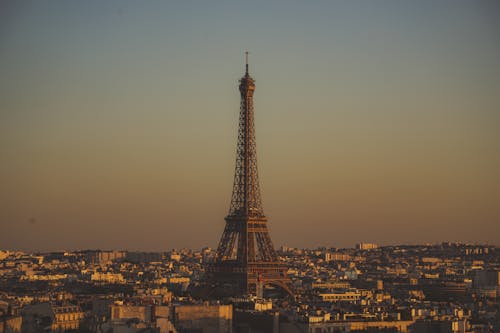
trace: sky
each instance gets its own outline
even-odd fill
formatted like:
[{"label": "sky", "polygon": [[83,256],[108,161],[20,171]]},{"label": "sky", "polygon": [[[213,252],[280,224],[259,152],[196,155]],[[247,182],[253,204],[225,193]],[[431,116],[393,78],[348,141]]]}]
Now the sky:
[{"label": "sky", "polygon": [[120,249],[154,251],[218,245],[230,204],[235,159],[239,104],[238,79],[244,74],[244,51],[250,51],[250,73],[256,79],[255,112],[258,159],[263,203],[275,247],[351,247],[358,242],[374,242],[382,245],[434,243],[443,241],[500,244],[500,5],[498,1],[425,0],[417,1],[112,1],[1,1],[0,6],[0,248],[33,251],[89,249]]}]

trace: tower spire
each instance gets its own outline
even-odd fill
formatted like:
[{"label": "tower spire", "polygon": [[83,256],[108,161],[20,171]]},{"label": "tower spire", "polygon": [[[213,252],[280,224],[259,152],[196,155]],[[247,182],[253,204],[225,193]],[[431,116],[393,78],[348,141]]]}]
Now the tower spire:
[{"label": "tower spire", "polygon": [[246,52],[246,70],[245,74],[239,81],[239,89],[241,97],[240,106],[239,127],[237,145],[236,163],[232,197],[229,215],[256,216],[264,216],[261,199],[257,166],[257,160],[254,117],[253,98],[255,87],[254,79],[248,74],[248,52]]},{"label": "tower spire", "polygon": [[249,75],[249,69],[248,56],[249,52],[247,51],[245,52],[246,62],[246,70],[245,74],[248,75]]}]

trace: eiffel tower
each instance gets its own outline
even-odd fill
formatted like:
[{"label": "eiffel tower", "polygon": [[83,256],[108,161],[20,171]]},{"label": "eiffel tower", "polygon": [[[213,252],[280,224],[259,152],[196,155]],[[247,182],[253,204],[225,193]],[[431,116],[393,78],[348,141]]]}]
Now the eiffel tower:
[{"label": "eiffel tower", "polygon": [[244,75],[239,81],[239,89],[241,96],[236,162],[232,197],[229,212],[225,219],[225,228],[219,243],[215,259],[207,268],[209,279],[219,290],[231,296],[249,294],[258,294],[262,289],[264,285],[271,285],[280,288],[288,294],[293,295],[290,281],[287,276],[287,269],[279,260],[271,240],[267,225],[267,219],[264,214],[259,185],[257,163],[253,100],[255,82],[248,72],[248,52],[246,52],[246,70]]}]

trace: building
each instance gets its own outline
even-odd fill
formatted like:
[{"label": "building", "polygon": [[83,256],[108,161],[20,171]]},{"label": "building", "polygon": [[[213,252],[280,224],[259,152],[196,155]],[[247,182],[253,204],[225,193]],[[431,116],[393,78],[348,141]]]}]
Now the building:
[{"label": "building", "polygon": [[351,288],[351,284],[349,282],[341,281],[334,281],[328,282],[313,282],[310,284],[310,288],[313,289],[347,289]]},{"label": "building", "polygon": [[344,291],[346,292],[326,293],[320,293],[318,296],[320,297],[321,301],[328,302],[336,302],[340,301],[355,302],[360,300],[361,298],[361,293],[357,291]]},{"label": "building", "polygon": [[356,245],[356,249],[361,250],[368,250],[377,249],[378,247],[378,245],[374,243],[359,243],[357,244]]},{"label": "building", "polygon": [[274,311],[260,312],[236,309],[234,312],[234,333],[276,333],[285,332],[284,330],[280,330],[279,313],[278,311]]},{"label": "building", "polygon": [[436,318],[434,319],[419,319],[413,324],[409,326],[409,333],[472,333],[470,326],[466,318]]},{"label": "building", "polygon": [[26,306],[23,310],[23,315],[22,332],[30,333],[31,332],[38,332],[49,329],[54,332],[63,332],[67,330],[77,330],[84,318],[84,313],[80,307],[75,305],[70,305],[60,306],[49,303],[40,303]]},{"label": "building", "polygon": [[154,262],[160,262],[163,258],[163,254],[158,252],[127,252],[126,255],[125,259],[128,261],[135,263]]},{"label": "building", "polygon": [[350,255],[342,253],[334,252],[326,252],[324,255],[324,260],[328,262],[331,261],[348,261],[352,259],[352,258]]},{"label": "building", "polygon": [[52,309],[54,317],[54,320],[52,324],[52,330],[58,332],[58,331],[75,330],[79,328],[80,324],[84,317],[84,313],[79,306],[70,305],[68,306],[53,306]]},{"label": "building", "polygon": [[166,306],[148,305],[111,305],[111,318],[100,326],[99,332],[130,333],[177,333],[177,331],[170,320],[170,307]]},{"label": "building", "polygon": [[22,325],[22,317],[20,316],[6,316],[4,317],[0,317],[0,333],[21,333]]},{"label": "building", "polygon": [[89,251],[87,254],[86,258],[89,263],[98,264],[107,264],[116,261],[125,259],[126,253],[125,251],[101,251],[97,250],[99,251]]},{"label": "building", "polygon": [[280,332],[291,333],[321,333],[354,332],[362,331],[371,332],[391,332],[410,333],[409,327],[414,321],[388,321],[366,320],[353,320],[349,321],[335,320],[331,321],[327,320],[320,321],[314,320],[311,322],[303,323],[293,326],[284,324],[284,329],[281,329]]},{"label": "building", "polygon": [[477,292],[486,296],[495,297],[499,297],[500,293],[500,270],[481,270],[475,272],[473,279],[473,287]]},{"label": "building", "polygon": [[184,305],[174,306],[172,309],[172,321],[177,330],[181,332],[214,333],[232,333],[233,315],[233,310],[232,305],[220,305]]},{"label": "building", "polygon": [[124,283],[125,281],[122,274],[120,273],[115,273],[105,272],[107,273],[99,272],[95,272],[90,276],[91,281],[96,281],[108,283]]}]

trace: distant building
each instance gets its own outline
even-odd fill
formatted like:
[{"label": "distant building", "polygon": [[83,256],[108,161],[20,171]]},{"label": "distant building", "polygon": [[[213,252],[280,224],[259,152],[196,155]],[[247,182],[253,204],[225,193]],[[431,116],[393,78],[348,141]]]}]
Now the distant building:
[{"label": "distant building", "polygon": [[89,251],[87,254],[87,262],[95,264],[104,264],[111,263],[111,262],[125,259],[126,253],[125,251]]},{"label": "distant building", "polygon": [[384,285],[383,280],[377,280],[376,285],[376,289],[380,291],[384,289]]},{"label": "distant building", "polygon": [[486,254],[490,253],[490,248],[486,246],[468,246],[464,249],[465,255],[469,256],[480,255],[488,255]]},{"label": "distant building", "polygon": [[75,305],[59,306],[48,303],[38,303],[40,304],[29,305],[24,308],[23,313],[23,325],[22,332],[27,333],[45,331],[49,329],[54,332],[63,332],[67,330],[75,330],[79,328],[84,317],[84,313],[80,307]]},{"label": "distant building", "polygon": [[326,293],[320,293],[319,296],[322,301],[329,302],[346,301],[351,302],[355,302],[360,300],[361,299],[361,295],[362,294],[357,291],[344,291],[346,292]]},{"label": "distant building", "polygon": [[163,254],[159,252],[127,252],[126,256],[126,260],[134,263],[153,262],[159,262],[163,259]]},{"label": "distant building", "polygon": [[342,253],[334,252],[325,252],[324,256],[324,260],[328,262],[331,261],[348,261],[352,259],[350,255]]},{"label": "distant building", "polygon": [[181,260],[181,255],[176,253],[171,253],[170,256],[170,260],[178,262]]},{"label": "distant building", "polygon": [[157,316],[162,317],[168,318],[170,309],[168,306],[137,305],[111,305],[111,320],[114,321],[124,319],[136,319],[141,322],[147,323],[148,324],[154,321]]},{"label": "distant building", "polygon": [[500,270],[481,270],[475,272],[473,279],[473,286],[476,291],[486,296],[495,297],[500,297]]},{"label": "distant building", "polygon": [[189,277],[177,276],[171,276],[173,277],[168,277],[167,282],[169,284],[188,284],[190,283],[190,279]]},{"label": "distant building", "polygon": [[462,282],[446,281],[436,281],[428,280],[426,281],[422,281],[421,286],[423,292],[426,300],[431,301],[439,302],[458,301],[465,301],[467,294],[467,288],[466,284]]},{"label": "distant building", "polygon": [[437,318],[435,319],[420,319],[410,326],[409,327],[411,333],[467,333],[471,332],[469,322],[464,318]]},{"label": "distant building", "polygon": [[[113,331],[126,332],[159,332],[154,328],[158,328],[160,332],[191,332],[214,333],[218,332],[225,333],[230,333],[232,328],[232,305],[182,305],[168,306],[146,305],[111,305],[111,319],[101,327],[104,329],[113,329]],[[126,331],[127,325],[132,330]]]},{"label": "distant building", "polygon": [[11,254],[9,253],[11,252],[7,251],[0,250],[0,260],[2,260],[6,258]]},{"label": "distant building", "polygon": [[22,325],[22,317],[20,316],[10,316],[8,317],[0,317],[0,333],[21,333]]},{"label": "distant building", "polygon": [[56,306],[52,307],[54,315],[54,320],[52,324],[52,330],[57,331],[74,330],[79,328],[80,324],[84,317],[84,313],[79,306],[72,306]]},{"label": "distant building", "polygon": [[122,274],[120,273],[112,273],[108,272],[104,273],[100,272],[94,272],[91,276],[91,281],[96,281],[110,283],[124,283],[125,281]]},{"label": "distant building", "polygon": [[214,333],[231,333],[232,331],[233,312],[232,305],[181,305],[179,306],[174,306],[172,320],[175,326],[179,332],[191,332]]},{"label": "distant building", "polygon": [[280,329],[280,322],[279,320],[280,316],[278,311],[259,312],[236,309],[234,312],[234,323],[235,333],[245,332],[258,333],[271,333],[288,332],[284,329]]},{"label": "distant building", "polygon": [[264,299],[252,297],[251,298],[245,297],[239,298],[231,298],[230,303],[236,308],[244,310],[249,310],[255,312],[260,312],[265,311],[272,310],[273,306],[272,301],[268,299]]},{"label": "distant building", "polygon": [[378,247],[378,245],[374,243],[359,243],[357,244],[356,245],[356,249],[361,250],[366,250],[377,249]]},{"label": "distant building", "polygon": [[284,324],[281,326],[286,326],[287,332],[301,332],[305,333],[328,332],[374,332],[399,332],[404,333],[411,332],[408,330],[409,325],[413,324],[413,321],[402,321],[398,320],[390,321],[382,321],[365,319],[344,321],[346,320],[332,320],[331,322],[328,316],[323,317],[321,316],[313,316],[310,321],[296,325],[296,329],[293,331],[291,325]]},{"label": "distant building", "polygon": [[166,306],[146,305],[111,305],[111,319],[101,325],[101,332],[115,332],[138,333],[177,333],[177,331],[170,320],[170,307]]},{"label": "distant building", "polygon": [[20,280],[37,281],[47,281],[64,280],[68,278],[68,274],[32,274],[32,272],[28,273],[27,271],[27,275],[21,276]]},{"label": "distant building", "polygon": [[[328,282],[314,282],[310,283],[310,288],[313,289],[347,289],[351,288],[351,284],[349,282],[341,281],[334,281]],[[309,283],[307,286],[309,287]]]}]

